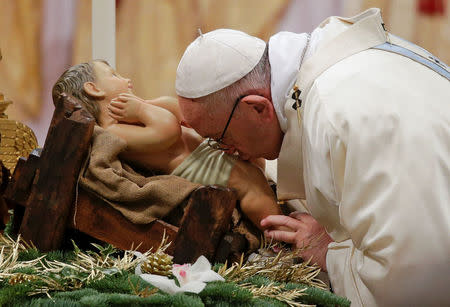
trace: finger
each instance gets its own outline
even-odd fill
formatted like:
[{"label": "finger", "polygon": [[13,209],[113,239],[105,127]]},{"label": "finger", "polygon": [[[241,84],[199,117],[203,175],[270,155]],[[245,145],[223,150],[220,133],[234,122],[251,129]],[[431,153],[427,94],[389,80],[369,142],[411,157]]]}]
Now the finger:
[{"label": "finger", "polygon": [[294,230],[296,230],[300,228],[302,224],[300,221],[291,217],[283,215],[270,215],[263,219],[260,223],[262,227],[285,226],[290,228]]},{"label": "finger", "polygon": [[112,113],[113,113],[117,115],[123,115],[123,111],[124,113],[123,109],[118,108],[114,106],[108,106],[108,110]]},{"label": "finger", "polygon": [[301,220],[302,217],[311,216],[308,214],[303,212],[297,211],[295,211],[289,214],[289,216],[293,218]]},{"label": "finger", "polygon": [[136,96],[132,94],[128,93],[120,93],[118,97],[125,100],[134,99],[141,101],[143,100],[143,99]]},{"label": "finger", "polygon": [[290,216],[296,219],[301,221],[306,224],[317,222],[310,214],[302,212],[297,212],[293,214],[290,214]]},{"label": "finger", "polygon": [[123,94],[119,94],[115,99],[119,100],[123,100],[124,101],[128,100],[132,97],[127,96]]},{"label": "finger", "polygon": [[111,106],[122,109],[123,108],[127,105],[123,102],[117,101],[112,100],[110,103],[110,107]]},{"label": "finger", "polygon": [[268,230],[264,231],[265,236],[274,240],[278,241],[282,241],[288,243],[293,243],[295,242],[296,232],[285,231],[279,230]]},{"label": "finger", "polygon": [[121,96],[118,96],[114,98],[110,101],[113,102],[119,102],[126,103],[129,99],[129,98]]},{"label": "finger", "polygon": [[108,112],[108,115],[112,118],[118,120],[122,119],[123,117],[110,112]]},{"label": "finger", "polygon": [[135,99],[141,102],[146,103],[148,102],[144,99],[133,94],[129,93],[125,93],[129,99]]},{"label": "finger", "polygon": [[134,97],[132,98],[136,97],[136,96],[130,93],[120,93],[119,96],[128,97]]},{"label": "finger", "polygon": [[300,220],[301,214],[299,211],[293,211],[295,212],[291,212],[289,215],[290,217]]}]

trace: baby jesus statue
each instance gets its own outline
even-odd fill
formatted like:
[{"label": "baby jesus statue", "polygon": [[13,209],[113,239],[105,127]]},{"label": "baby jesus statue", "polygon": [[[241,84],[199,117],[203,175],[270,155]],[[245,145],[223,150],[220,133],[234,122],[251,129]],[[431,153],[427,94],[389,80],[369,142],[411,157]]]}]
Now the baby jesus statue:
[{"label": "baby jesus statue", "polygon": [[52,94],[54,99],[64,92],[78,99],[95,118],[97,125],[126,141],[126,150],[120,154],[122,159],[143,168],[157,171],[163,174],[179,176],[193,182],[205,185],[219,185],[235,189],[240,203],[241,210],[255,226],[261,229],[260,221],[268,215],[282,214],[261,167],[261,163],[252,163],[244,161],[221,150],[216,149],[193,130],[185,125],[176,98],[162,97],[151,100],[145,100],[134,95],[131,80],[120,76],[106,61],[96,60],[73,66],[64,72],[54,85]]}]

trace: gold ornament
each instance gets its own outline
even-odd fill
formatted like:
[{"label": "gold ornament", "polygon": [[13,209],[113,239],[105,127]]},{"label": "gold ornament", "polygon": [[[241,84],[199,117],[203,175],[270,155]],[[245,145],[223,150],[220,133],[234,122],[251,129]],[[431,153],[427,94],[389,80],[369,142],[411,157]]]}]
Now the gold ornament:
[{"label": "gold ornament", "polygon": [[35,135],[31,129],[18,121],[8,119],[8,117],[5,113],[6,108],[13,102],[9,100],[5,100],[4,95],[0,92],[0,159],[7,168],[8,168],[12,174],[19,158],[20,157],[27,157],[37,146],[37,140]]},{"label": "gold ornament", "polygon": [[33,281],[37,279],[37,276],[32,275],[28,274],[21,273],[17,273],[9,278],[8,282],[10,285],[14,285],[23,283]]},{"label": "gold ornament", "polygon": [[146,261],[142,263],[141,268],[144,273],[156,274],[158,275],[167,276],[171,275],[172,266],[173,264],[172,260],[172,256],[160,251],[150,254]]}]

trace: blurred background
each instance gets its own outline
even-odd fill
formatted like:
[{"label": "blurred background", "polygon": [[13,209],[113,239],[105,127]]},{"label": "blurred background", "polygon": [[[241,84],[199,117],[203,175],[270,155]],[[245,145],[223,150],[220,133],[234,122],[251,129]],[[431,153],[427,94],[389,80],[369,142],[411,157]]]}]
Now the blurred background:
[{"label": "blurred background", "polygon": [[[244,0],[115,0],[116,14],[116,68],[124,76],[131,78],[137,95],[148,99],[163,95],[175,95],[174,84],[177,65],[186,47],[198,34],[198,27],[204,32],[223,27],[241,30],[266,40],[277,31],[310,32],[330,15],[351,16],[371,7],[380,7],[388,31],[422,46],[448,64],[450,60],[450,0]],[[71,65],[90,60],[92,56],[91,33],[91,0],[0,0],[0,47],[3,58],[0,62],[0,92],[14,102],[7,110],[8,118],[20,121],[31,127],[37,136],[39,145],[43,146],[53,111],[51,88],[61,73]]]}]

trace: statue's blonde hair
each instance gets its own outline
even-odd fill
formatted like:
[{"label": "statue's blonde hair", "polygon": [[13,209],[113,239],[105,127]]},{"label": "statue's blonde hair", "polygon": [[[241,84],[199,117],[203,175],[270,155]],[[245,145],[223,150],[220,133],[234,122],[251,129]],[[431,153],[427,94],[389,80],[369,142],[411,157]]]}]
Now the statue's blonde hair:
[{"label": "statue's blonde hair", "polygon": [[64,71],[58,79],[52,89],[52,98],[55,103],[57,99],[62,93],[68,94],[78,99],[86,109],[88,111],[93,115],[98,123],[99,112],[100,114],[99,106],[97,101],[98,99],[89,95],[84,89],[84,84],[87,82],[95,82],[96,78],[94,68],[94,62],[103,62],[109,66],[108,62],[101,60],[94,60],[89,62],[77,64]]}]

